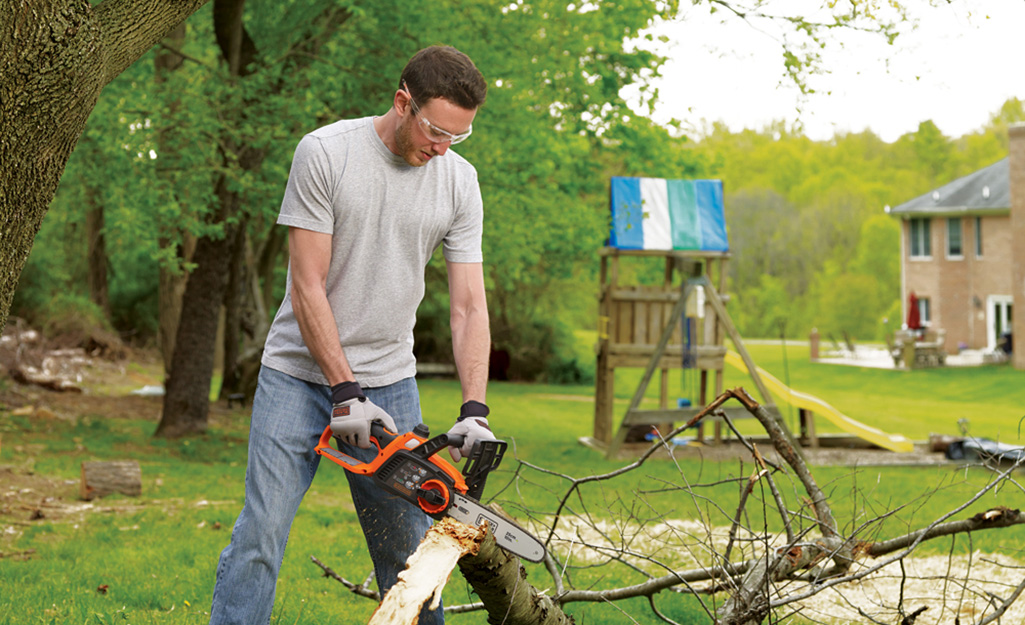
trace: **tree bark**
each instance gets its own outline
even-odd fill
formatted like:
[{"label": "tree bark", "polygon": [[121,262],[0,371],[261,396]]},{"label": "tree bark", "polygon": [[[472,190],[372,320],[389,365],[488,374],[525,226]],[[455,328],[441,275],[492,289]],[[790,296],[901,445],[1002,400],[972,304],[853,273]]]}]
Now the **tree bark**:
[{"label": "tree bark", "polygon": [[488,623],[494,625],[569,625],[575,622],[551,597],[543,594],[527,581],[527,573],[517,557],[498,547],[491,532],[487,532],[476,555],[468,555],[459,562],[460,570],[482,601],[488,614]]},{"label": "tree bark", "polygon": [[0,0],[0,89],[0,329],[5,325],[15,290],[35,238],[71,154],[103,87],[203,4],[207,0],[180,0],[172,3],[155,0],[107,0],[93,7],[88,0]]},{"label": "tree bark", "polygon": [[213,339],[216,335],[223,294],[226,285],[230,248],[224,241],[232,237],[234,227],[225,225],[225,237],[218,240],[205,236],[198,240],[193,258],[196,268],[189,277],[183,298],[182,319],[177,332],[170,374],[167,376],[161,420],[154,435],[172,438],[205,431],[208,417],[210,388],[214,365]]}]

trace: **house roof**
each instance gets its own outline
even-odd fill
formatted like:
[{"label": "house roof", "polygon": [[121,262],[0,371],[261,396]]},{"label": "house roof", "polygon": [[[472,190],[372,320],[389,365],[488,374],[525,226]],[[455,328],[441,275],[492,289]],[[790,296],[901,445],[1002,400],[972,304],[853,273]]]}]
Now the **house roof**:
[{"label": "house roof", "polygon": [[889,214],[898,216],[931,215],[1004,212],[1009,211],[1011,205],[1009,174],[1009,159],[1005,158],[993,164],[888,210]]}]

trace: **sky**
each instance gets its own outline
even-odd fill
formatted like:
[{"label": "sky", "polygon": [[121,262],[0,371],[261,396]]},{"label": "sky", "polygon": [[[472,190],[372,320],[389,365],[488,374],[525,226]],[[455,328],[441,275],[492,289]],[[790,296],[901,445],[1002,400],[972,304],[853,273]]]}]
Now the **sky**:
[{"label": "sky", "polygon": [[[721,25],[723,13],[711,17],[706,7],[685,7],[681,19],[658,26],[655,33],[669,36],[670,44],[659,51],[669,56],[658,85],[660,96],[653,118],[659,122],[678,118],[686,131],[700,130],[705,122],[722,121],[733,131],[749,128],[759,130],[775,120],[800,121],[808,137],[826,141],[836,133],[869,129],[886,141],[893,141],[906,132],[914,132],[921,121],[931,119],[947,137],[957,137],[980,129],[1009,97],[1025,98],[1025,0],[955,0],[930,9],[923,0],[908,0],[919,27],[888,46],[881,37],[851,31],[833,39],[822,55],[829,74],[814,76],[809,81],[817,93],[803,97],[784,75],[781,48],[768,27],[759,30],[734,18]],[[808,5],[807,0],[781,0],[772,7]]]}]

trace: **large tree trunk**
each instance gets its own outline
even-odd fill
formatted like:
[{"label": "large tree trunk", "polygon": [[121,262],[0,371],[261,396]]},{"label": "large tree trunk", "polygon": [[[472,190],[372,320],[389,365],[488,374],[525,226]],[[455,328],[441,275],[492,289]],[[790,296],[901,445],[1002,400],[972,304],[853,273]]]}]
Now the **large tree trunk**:
[{"label": "large tree trunk", "polygon": [[[197,267],[189,276],[183,300],[181,322],[178,327],[170,372],[167,377],[161,419],[155,434],[164,437],[177,437],[206,430],[208,416],[210,387],[214,366],[214,344],[227,277],[234,226],[225,225],[225,236],[219,239],[204,237],[198,240],[193,259]],[[222,213],[230,209],[229,205],[222,205]]]},{"label": "large tree trunk", "polygon": [[0,0],[0,115],[0,329],[5,325],[15,290],[35,237],[71,154],[98,99],[101,89],[207,0],[180,0],[172,3],[155,0],[107,0],[93,7],[88,0]]}]

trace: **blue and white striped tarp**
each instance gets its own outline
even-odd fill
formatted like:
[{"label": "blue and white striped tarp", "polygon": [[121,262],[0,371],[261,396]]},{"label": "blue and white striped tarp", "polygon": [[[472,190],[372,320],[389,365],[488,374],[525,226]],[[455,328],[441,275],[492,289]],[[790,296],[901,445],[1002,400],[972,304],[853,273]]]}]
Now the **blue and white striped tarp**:
[{"label": "blue and white striped tarp", "polygon": [[679,180],[631,177],[612,177],[611,182],[611,196],[612,223],[610,245],[622,249],[645,250],[680,250],[729,251],[725,222],[722,181],[718,180]]}]

